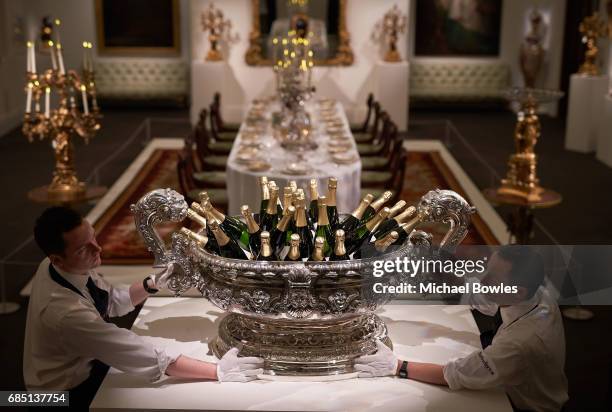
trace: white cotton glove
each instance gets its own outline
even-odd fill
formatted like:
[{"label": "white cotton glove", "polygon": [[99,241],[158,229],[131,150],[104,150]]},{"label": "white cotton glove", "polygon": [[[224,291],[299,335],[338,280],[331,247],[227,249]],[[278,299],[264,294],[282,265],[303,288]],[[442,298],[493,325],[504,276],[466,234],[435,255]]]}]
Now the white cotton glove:
[{"label": "white cotton glove", "polygon": [[169,262],[161,271],[151,275],[150,276],[152,282],[155,286],[156,289],[160,289],[165,288],[171,275],[173,274],[174,270],[174,262]]},{"label": "white cotton glove", "polygon": [[221,358],[217,364],[217,377],[219,382],[247,382],[257,379],[257,375],[264,373],[262,367],[264,362],[263,359],[256,357],[238,357],[239,348],[232,348]]},{"label": "white cotton glove", "polygon": [[358,378],[384,377],[383,376],[395,375],[398,367],[398,359],[391,349],[379,340],[376,342],[377,348],[377,352],[372,355],[361,356],[355,360],[354,370],[359,371]]}]

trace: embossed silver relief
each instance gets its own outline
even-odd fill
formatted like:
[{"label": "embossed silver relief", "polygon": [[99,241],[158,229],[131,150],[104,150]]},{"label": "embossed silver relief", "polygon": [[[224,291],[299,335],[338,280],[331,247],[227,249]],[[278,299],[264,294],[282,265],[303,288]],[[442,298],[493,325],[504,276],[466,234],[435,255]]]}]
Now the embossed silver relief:
[{"label": "embossed silver relief", "polygon": [[[171,248],[163,244],[154,227],[163,222],[179,222],[186,217],[187,205],[181,195],[169,189],[160,189],[149,193],[132,206],[137,228],[154,256],[156,264],[175,262],[176,269],[169,282],[169,287],[177,296],[194,286],[215,305],[231,314],[220,323],[218,336],[210,345],[216,356],[221,356],[232,346],[241,345],[241,355],[265,357],[267,373],[286,374],[332,374],[352,371],[352,359],[375,350],[375,339],[381,339],[391,346],[384,323],[373,312],[392,298],[392,294],[378,294],[373,292],[372,285],[377,282],[386,285],[394,285],[407,280],[400,274],[392,273],[378,278],[373,276],[374,262],[383,258],[379,257],[358,260],[327,262],[266,262],[228,259],[208,253],[179,233],[173,235]],[[449,190],[432,190],[419,201],[418,211],[425,217],[425,221],[446,223],[450,227],[439,247],[452,251],[466,236],[473,208],[460,196]],[[386,254],[383,259],[419,258],[431,250],[432,235],[417,229],[411,233],[406,244]]]}]

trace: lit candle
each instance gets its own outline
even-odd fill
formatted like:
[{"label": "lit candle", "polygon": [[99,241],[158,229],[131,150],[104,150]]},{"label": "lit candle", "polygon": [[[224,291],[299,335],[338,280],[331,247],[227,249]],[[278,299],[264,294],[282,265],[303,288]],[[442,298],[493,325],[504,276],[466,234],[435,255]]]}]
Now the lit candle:
[{"label": "lit candle", "polygon": [[50,116],[50,93],[51,89],[48,87],[46,87],[45,92],[45,115],[44,113],[45,118],[49,118]]},{"label": "lit candle", "polygon": [[63,75],[65,74],[65,70],[64,65],[62,53],[62,48],[60,43],[59,42],[56,46],[57,51],[58,55],[59,68],[59,72],[62,76]]},{"label": "lit candle", "polygon": [[37,71],[36,66],[35,47],[34,43],[32,43],[32,47],[30,48],[31,54],[31,69],[32,73],[36,73]]},{"label": "lit candle", "polygon": [[53,41],[49,41],[48,43],[50,50],[51,59],[52,65],[53,70],[57,70],[57,63],[55,53],[55,49]]},{"label": "lit candle", "polygon": [[87,61],[87,57],[88,43],[84,41],[83,44],[82,42],[83,47],[82,66],[84,71],[88,71],[89,70]]},{"label": "lit candle", "polygon": [[85,115],[89,114],[88,102],[87,98],[86,87],[85,85],[81,85],[81,89],[83,104],[83,110]]},{"label": "lit candle", "polygon": [[26,104],[25,113],[28,114],[31,112],[32,92],[32,87],[33,87],[32,83],[28,83],[27,89]]},{"label": "lit candle", "polygon": [[59,46],[60,42],[60,32],[59,27],[61,24],[61,23],[60,19],[55,19],[54,22],[55,26],[57,26],[56,30],[55,28],[56,37],[56,41]]},{"label": "lit candle", "polygon": [[31,50],[32,44],[29,40],[27,43],[27,61],[26,66],[27,66],[26,70],[29,74],[30,73],[32,72],[31,59]]}]

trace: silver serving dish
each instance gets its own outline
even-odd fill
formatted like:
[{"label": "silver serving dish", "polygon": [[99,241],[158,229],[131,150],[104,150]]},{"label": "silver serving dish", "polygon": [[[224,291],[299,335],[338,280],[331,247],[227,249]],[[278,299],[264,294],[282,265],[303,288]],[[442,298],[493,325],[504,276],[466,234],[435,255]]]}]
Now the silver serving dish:
[{"label": "silver serving dish", "polygon": [[[373,284],[393,285],[411,280],[400,273],[393,273],[380,277],[373,277],[374,262],[381,259],[418,258],[425,251],[430,252],[432,236],[422,231],[413,231],[405,245],[389,253],[374,258],[333,262],[267,262],[229,259],[207,253],[181,233],[173,234],[171,245],[166,246],[155,230],[156,225],[165,222],[179,222],[186,218],[188,206],[182,195],[170,189],[157,189],[143,196],[131,209],[135,217],[136,226],[150,251],[154,254],[156,266],[174,262],[176,268],[167,287],[178,296],[195,286],[212,303],[229,314],[220,323],[218,335],[210,344],[213,353],[220,358],[230,347],[238,346],[242,356],[257,356],[265,358],[265,373],[296,375],[325,375],[351,372],[354,358],[374,351],[376,338],[391,346],[385,324],[373,311],[388,302],[393,295],[373,293]],[[452,191],[435,189],[421,198],[417,210],[425,222],[449,223],[450,227],[439,247],[451,250],[465,238],[473,209],[462,197]]]}]

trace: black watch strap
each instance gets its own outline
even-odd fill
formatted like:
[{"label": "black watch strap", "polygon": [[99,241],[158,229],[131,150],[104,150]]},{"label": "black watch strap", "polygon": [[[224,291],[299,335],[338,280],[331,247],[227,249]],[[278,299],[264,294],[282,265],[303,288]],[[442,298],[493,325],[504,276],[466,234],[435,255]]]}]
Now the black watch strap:
[{"label": "black watch strap", "polygon": [[152,277],[148,276],[143,280],[143,286],[146,292],[150,294],[154,294],[158,292],[159,290],[155,288],[150,287],[148,284],[148,280],[152,279],[150,278]]},{"label": "black watch strap", "polygon": [[407,361],[403,361],[399,370],[399,377],[401,378],[408,379],[408,363]]}]

